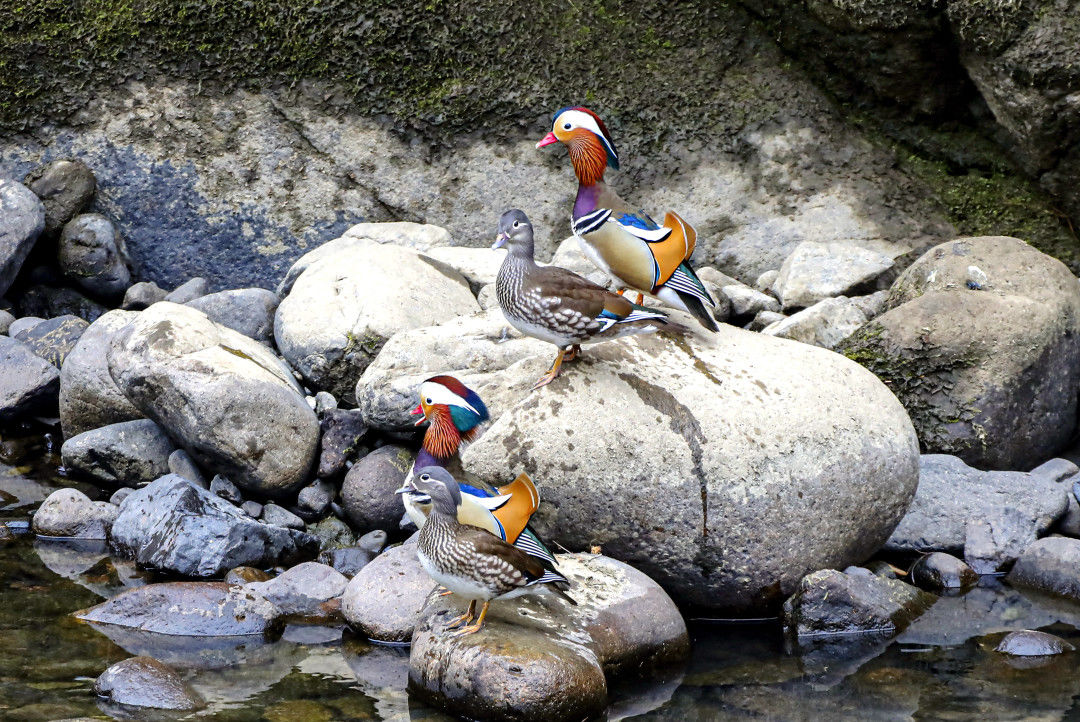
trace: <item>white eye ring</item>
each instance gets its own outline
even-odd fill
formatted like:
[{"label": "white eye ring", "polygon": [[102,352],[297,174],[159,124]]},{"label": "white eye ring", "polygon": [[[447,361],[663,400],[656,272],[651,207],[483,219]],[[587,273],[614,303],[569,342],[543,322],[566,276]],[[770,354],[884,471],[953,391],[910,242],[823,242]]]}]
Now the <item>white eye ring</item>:
[{"label": "white eye ring", "polygon": [[520,227],[520,225],[521,225],[519,221],[515,221],[513,225],[514,228]]},{"label": "white eye ring", "polygon": [[422,476],[421,474],[421,480],[424,481],[429,481],[431,477],[427,474],[423,474]]}]

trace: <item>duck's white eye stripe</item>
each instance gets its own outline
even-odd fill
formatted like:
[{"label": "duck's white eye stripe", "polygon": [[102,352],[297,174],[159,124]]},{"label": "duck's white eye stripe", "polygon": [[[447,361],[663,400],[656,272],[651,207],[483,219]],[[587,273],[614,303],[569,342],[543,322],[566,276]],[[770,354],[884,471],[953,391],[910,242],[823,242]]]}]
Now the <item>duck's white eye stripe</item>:
[{"label": "duck's white eye stripe", "polygon": [[428,404],[441,404],[466,408],[479,416],[479,412],[470,404],[461,397],[454,393],[444,386],[438,383],[429,381],[423,383],[420,388],[420,392]]}]

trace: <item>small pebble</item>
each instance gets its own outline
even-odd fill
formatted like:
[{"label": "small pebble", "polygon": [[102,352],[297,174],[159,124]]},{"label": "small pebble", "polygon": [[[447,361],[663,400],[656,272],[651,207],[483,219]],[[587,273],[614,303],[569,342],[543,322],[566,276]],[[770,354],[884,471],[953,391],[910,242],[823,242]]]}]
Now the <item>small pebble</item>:
[{"label": "small pebble", "polygon": [[235,504],[239,504],[244,500],[238,487],[229,479],[221,475],[216,475],[211,482],[210,487],[210,492]]},{"label": "small pebble", "polygon": [[244,513],[253,518],[258,519],[262,513],[263,509],[263,505],[252,500],[249,500],[242,503],[240,508]]},{"label": "small pebble", "polygon": [[168,457],[168,466],[171,472],[189,480],[204,488],[208,488],[207,482],[202,475],[194,461],[187,452],[182,449],[177,449]]},{"label": "small pebble", "polygon": [[261,517],[264,522],[277,526],[302,530],[305,528],[303,520],[288,510],[273,503],[268,503],[263,507]]}]

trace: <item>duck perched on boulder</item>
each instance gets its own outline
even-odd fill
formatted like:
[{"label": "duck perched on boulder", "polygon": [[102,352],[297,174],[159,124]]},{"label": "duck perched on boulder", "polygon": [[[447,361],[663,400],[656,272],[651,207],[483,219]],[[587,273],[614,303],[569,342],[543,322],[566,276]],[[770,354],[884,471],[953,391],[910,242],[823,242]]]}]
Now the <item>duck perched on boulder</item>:
[{"label": "duck perched on boulder", "polygon": [[561,141],[567,148],[580,185],[572,212],[571,227],[586,256],[617,283],[639,291],[638,303],[643,302],[642,292],[654,295],[669,305],[687,311],[709,330],[716,331],[718,327],[710,311],[717,305],[698,277],[689,260],[696,246],[696,230],[672,210],[666,214],[663,226],[658,225],[645,211],[633,208],[604,183],[604,174],[608,167],[619,169],[619,158],[607,128],[597,114],[583,107],[565,107],[554,114],[551,132],[537,143],[537,149]]},{"label": "duck perched on boulder", "polygon": [[507,246],[508,252],[497,275],[496,288],[498,302],[509,323],[522,333],[556,345],[560,350],[549,371],[533,385],[534,390],[550,383],[559,375],[563,361],[576,358],[580,345],[633,334],[654,332],[662,328],[682,332],[686,328],[669,320],[665,313],[638,305],[568,270],[554,266],[539,266],[534,260],[534,234],[532,225],[524,212],[514,209],[505,212],[500,218],[497,237],[492,249]]},{"label": "duck perched on boulder", "polygon": [[[417,554],[422,567],[434,580],[452,593],[469,600],[470,604],[465,614],[449,623],[451,628],[466,625],[455,634],[462,635],[474,633],[482,628],[491,600],[498,598],[507,598],[525,593],[550,589],[573,605],[577,603],[561,589],[570,584],[554,567],[504,541],[486,530],[458,522],[462,494],[458,484],[451,474],[439,466],[421,468],[412,481],[413,488],[431,498],[432,510],[420,533],[417,543]],[[482,599],[484,603],[478,618],[474,620],[476,603]]]},{"label": "duck perched on boulder", "polygon": [[[488,417],[488,410],[479,396],[453,376],[440,375],[429,378],[419,386],[420,402],[411,413],[424,415],[414,425],[429,423],[421,448],[403,487],[398,490],[407,515],[418,529],[422,529],[432,509],[432,498],[411,484],[420,469],[433,466],[446,467],[457,455],[462,444],[473,440]],[[528,475],[522,472],[513,482],[497,488],[484,485],[459,484],[460,498],[457,516],[459,522],[481,528],[552,566],[555,562],[553,554],[528,524],[540,503],[539,492]]]}]

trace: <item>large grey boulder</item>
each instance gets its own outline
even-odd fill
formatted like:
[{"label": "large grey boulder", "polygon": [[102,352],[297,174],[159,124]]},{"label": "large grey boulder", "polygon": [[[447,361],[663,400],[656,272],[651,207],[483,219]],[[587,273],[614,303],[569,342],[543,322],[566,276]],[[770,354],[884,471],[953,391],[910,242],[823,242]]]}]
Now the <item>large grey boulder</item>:
[{"label": "large grey boulder", "polygon": [[919,464],[919,485],[909,511],[897,526],[885,545],[887,550],[908,552],[944,551],[956,554],[964,551],[969,522],[986,520],[1009,508],[1022,515],[1033,534],[1044,534],[1066,509],[1068,488],[1050,477],[1037,473],[998,471],[986,472],[973,468],[954,456],[933,454],[921,456]]},{"label": "large grey boulder", "polygon": [[356,398],[358,407],[368,425],[381,430],[407,430],[417,419],[409,413],[417,404],[420,384],[429,377],[440,374],[452,375],[481,396],[493,419],[528,395],[529,385],[522,386],[521,376],[543,374],[558,351],[553,345],[515,333],[508,325],[500,309],[494,308],[475,315],[459,318],[439,325],[405,331],[392,336],[356,383]]},{"label": "large grey boulder", "polygon": [[65,315],[40,321],[34,326],[11,335],[27,345],[35,354],[51,363],[59,369],[89,325],[84,319],[73,315]]},{"label": "large grey boulder", "polygon": [[909,507],[918,479],[917,439],[905,412],[885,386],[859,366],[830,351],[724,326],[708,341],[688,337],[676,343],[661,336],[633,337],[591,347],[550,385],[535,393],[525,393],[536,377],[519,371],[516,384],[523,396],[463,453],[463,468],[488,483],[500,484],[523,470],[540,487],[542,502],[532,524],[544,539],[576,550],[600,544],[605,554],[634,565],[658,581],[679,602],[732,611],[775,609],[809,571],[861,562],[880,547]]},{"label": "large grey boulder", "polygon": [[415,454],[408,449],[394,445],[386,445],[370,453],[355,463],[346,475],[341,487],[341,504],[351,523],[360,534],[379,529],[394,529],[404,512],[400,498],[394,491],[401,487],[414,462]]},{"label": "large grey boulder", "polygon": [[81,433],[67,439],[61,447],[61,457],[64,465],[69,471],[103,484],[136,487],[153,481],[169,472],[168,457],[175,449],[174,443],[156,423],[148,419],[140,419],[109,425]]},{"label": "large grey boulder", "polygon": [[93,501],[80,491],[68,488],[55,491],[43,502],[34,514],[32,528],[35,533],[44,536],[86,539],[107,539],[119,511],[117,507],[107,502]]},{"label": "large grey boulder", "polygon": [[274,328],[275,341],[282,354],[312,386],[351,401],[357,379],[379,352],[386,340],[399,331],[433,325],[480,309],[465,280],[447,267],[408,248],[343,237],[318,248],[316,261],[297,261],[306,266],[278,307]]},{"label": "large grey boulder", "polygon": [[45,233],[54,238],[61,230],[63,226],[88,205],[96,189],[96,179],[89,167],[81,160],[59,159],[35,169],[25,178],[26,185],[42,200],[45,210]]},{"label": "large grey boulder", "polygon": [[1036,541],[1028,547],[1018,559],[1007,577],[1007,581],[1013,586],[1034,589],[1055,596],[1063,597],[1075,601],[1080,601],[1080,540],[1063,537],[1047,537]]},{"label": "large grey boulder", "polygon": [[60,387],[59,406],[61,425],[64,435],[69,438],[89,430],[114,423],[141,418],[142,414],[122,393],[109,373],[107,355],[113,336],[138,315],[134,312],[115,310],[102,315],[85,330],[74,347],[64,360],[60,373]]},{"label": "large grey boulder", "polygon": [[219,577],[236,566],[254,566],[260,568],[312,559],[319,551],[318,538],[301,531],[260,523],[250,518],[237,507],[182,477],[168,475],[125,497],[112,529],[111,542],[117,551],[134,558],[141,566],[191,577]]},{"label": "large grey boulder", "polygon": [[99,624],[129,628],[143,632],[175,636],[208,637],[252,635],[261,635],[273,629],[279,612],[275,606],[257,594],[240,586],[219,582],[200,582],[184,581],[152,584],[127,590],[97,605],[75,613],[78,618]]},{"label": "large grey boulder", "polygon": [[130,284],[131,276],[127,265],[126,248],[115,227],[109,219],[99,214],[82,214],[67,222],[60,236],[58,259],[61,271],[89,293],[107,297],[117,297],[123,294]]},{"label": "large grey boulder", "polygon": [[45,209],[38,197],[23,185],[5,178],[0,178],[0,297],[6,292],[15,278],[38,237],[45,228]]},{"label": "large grey boulder", "polygon": [[319,423],[287,366],[262,344],[209,320],[201,311],[163,301],[144,311],[113,339],[108,352],[109,372],[125,395],[144,414],[158,423],[201,465],[225,475],[241,487],[269,495],[281,495],[297,489],[305,483],[319,441]]},{"label": "large grey boulder", "polygon": [[844,295],[851,295],[852,291],[869,284],[894,266],[895,262],[891,256],[851,244],[804,241],[797,246],[780,267],[778,275],[771,287],[784,309],[809,307],[824,299]]},{"label": "large grey boulder", "polygon": [[203,312],[213,321],[266,344],[272,344],[274,317],[279,301],[277,295],[271,291],[260,288],[249,288],[223,291],[202,296],[185,304]]},{"label": "large grey boulder", "polygon": [[402,545],[388,549],[369,562],[354,576],[345,589],[341,607],[344,617],[355,631],[373,640],[385,642],[409,642],[430,594],[436,584],[421,567],[416,554],[415,535]]},{"label": "large grey boulder", "polygon": [[839,349],[874,372],[892,388],[910,413],[924,451],[954,454],[980,468],[1029,469],[1061,449],[1073,436],[1077,423],[1077,390],[1080,386],[1080,285],[1064,264],[1013,237],[960,238],[933,248],[917,260],[892,285],[886,311],[858,331]]},{"label": "large grey boulder", "polygon": [[344,575],[327,565],[316,562],[305,562],[289,569],[271,580],[252,582],[246,585],[247,589],[263,597],[272,603],[285,615],[311,616],[325,616],[323,604],[342,595],[349,581]]},{"label": "large grey boulder", "polygon": [[830,349],[835,348],[865,323],[867,318],[863,311],[850,299],[843,297],[824,299],[788,317],[777,320],[761,330],[763,334],[790,339]]},{"label": "large grey boulder", "polygon": [[455,638],[446,628],[447,620],[462,614],[467,603],[453,598],[433,597],[426,606],[411,640],[409,691],[429,704],[470,719],[518,719],[579,720],[603,712],[609,687],[625,676],[647,675],[650,670],[680,662],[690,654],[686,626],[676,606],[659,585],[632,567],[607,557],[585,554],[559,555],[559,568],[573,584],[570,593],[578,603],[575,607],[547,592],[493,602],[481,633]]},{"label": "large grey boulder", "polygon": [[55,413],[56,402],[60,386],[60,373],[55,366],[37,355],[24,343],[6,336],[0,336],[0,421],[5,421],[28,415]]},{"label": "large grey boulder", "polygon": [[149,656],[136,656],[117,662],[106,669],[94,682],[94,693],[114,703],[126,706],[173,710],[193,710],[202,706],[202,700],[173,669]]}]

